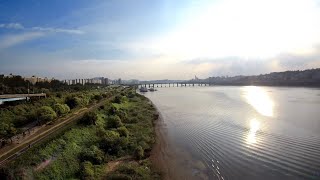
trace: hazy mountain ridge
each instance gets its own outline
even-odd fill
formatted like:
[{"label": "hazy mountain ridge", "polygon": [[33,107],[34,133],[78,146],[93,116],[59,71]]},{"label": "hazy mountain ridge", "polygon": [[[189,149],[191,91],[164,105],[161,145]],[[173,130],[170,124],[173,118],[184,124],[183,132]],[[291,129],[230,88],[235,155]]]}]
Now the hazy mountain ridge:
[{"label": "hazy mountain ridge", "polygon": [[250,76],[238,76],[228,77],[229,76],[210,77],[202,81],[207,82],[214,84],[223,85],[273,85],[278,86],[276,85],[285,86],[320,86],[320,68],[316,68],[318,69],[313,69],[292,71],[278,72],[274,72],[267,74],[256,75]]}]

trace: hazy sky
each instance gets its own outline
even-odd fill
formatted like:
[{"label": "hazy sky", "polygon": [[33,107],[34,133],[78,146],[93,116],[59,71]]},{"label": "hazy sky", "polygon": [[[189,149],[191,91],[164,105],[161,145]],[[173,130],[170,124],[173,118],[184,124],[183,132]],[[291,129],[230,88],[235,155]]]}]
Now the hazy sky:
[{"label": "hazy sky", "polygon": [[110,0],[106,1],[100,0],[50,0],[18,0],[12,1],[0,0],[0,74],[7,74],[11,73],[29,76],[34,75],[53,77],[61,79],[103,76],[111,78],[135,79],[189,79],[196,75],[201,78],[211,76],[267,73],[273,71],[294,70],[320,67],[320,0],[314,0],[175,0]]}]

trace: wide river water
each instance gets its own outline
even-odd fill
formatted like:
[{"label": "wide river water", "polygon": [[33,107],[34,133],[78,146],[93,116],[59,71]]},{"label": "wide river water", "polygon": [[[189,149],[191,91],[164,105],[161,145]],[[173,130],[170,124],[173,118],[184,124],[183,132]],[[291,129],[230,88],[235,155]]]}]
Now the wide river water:
[{"label": "wide river water", "polygon": [[170,151],[174,152],[172,159],[177,161],[176,166],[171,166],[170,170],[180,169],[180,173],[192,174],[186,179],[320,179],[320,89],[312,88],[300,88],[245,86],[214,86],[210,87],[176,87],[158,88],[158,91],[144,93],[156,106],[161,113],[166,133],[166,140],[172,145]]}]

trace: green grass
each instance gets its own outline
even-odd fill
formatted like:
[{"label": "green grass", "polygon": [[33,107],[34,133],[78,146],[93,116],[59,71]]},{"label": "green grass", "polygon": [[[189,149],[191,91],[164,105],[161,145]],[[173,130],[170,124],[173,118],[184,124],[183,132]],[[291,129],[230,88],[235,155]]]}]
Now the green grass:
[{"label": "green grass", "polygon": [[[70,130],[65,131],[58,136],[41,144],[35,146],[9,164],[1,174],[13,179],[72,179],[99,179],[107,177],[111,178],[122,177],[129,177],[132,179],[159,179],[159,175],[153,170],[147,153],[143,153],[150,151],[155,141],[155,136],[153,122],[156,118],[156,110],[149,102],[147,98],[135,93],[134,97],[128,98],[126,95],[133,89],[129,89],[120,93],[125,94],[121,99],[121,103],[108,103],[102,108],[96,111],[97,119],[94,125],[75,124]],[[136,157],[136,151],[138,148],[143,154],[142,160],[137,160],[129,164],[120,166],[114,171],[106,174],[105,169],[106,164],[111,160],[126,156]],[[98,147],[99,151],[104,153],[103,161],[100,165],[93,162],[82,162],[82,156],[84,151],[90,149],[93,145]],[[120,136],[117,129],[108,127],[108,118],[118,114],[122,117],[121,130],[128,129],[128,136]],[[51,160],[50,164],[41,170],[35,171],[36,167],[46,160]],[[110,109],[113,104],[117,109],[116,114],[110,114]],[[107,144],[112,142],[111,151]],[[88,153],[94,158],[97,155]]]}]

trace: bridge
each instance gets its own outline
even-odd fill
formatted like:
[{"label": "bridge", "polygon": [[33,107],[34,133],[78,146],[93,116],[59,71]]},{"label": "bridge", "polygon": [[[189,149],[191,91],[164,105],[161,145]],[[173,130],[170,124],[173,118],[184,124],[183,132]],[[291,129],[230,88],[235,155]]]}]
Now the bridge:
[{"label": "bridge", "polygon": [[33,97],[46,97],[46,94],[44,93],[40,93],[38,94],[8,94],[0,95],[0,99],[4,99],[15,98],[26,98],[30,97],[28,98]]},{"label": "bridge", "polygon": [[212,86],[213,84],[206,82],[177,82],[173,83],[141,83],[137,86],[140,87],[147,87],[152,88],[159,87],[157,88],[164,87],[186,87],[203,86]]}]

